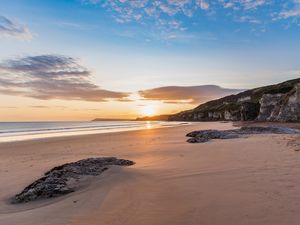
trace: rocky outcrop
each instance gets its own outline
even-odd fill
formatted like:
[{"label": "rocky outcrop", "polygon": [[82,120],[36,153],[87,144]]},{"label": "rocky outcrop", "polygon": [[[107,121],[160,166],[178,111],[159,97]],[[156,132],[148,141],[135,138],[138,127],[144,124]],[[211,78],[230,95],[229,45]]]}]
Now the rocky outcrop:
[{"label": "rocky outcrop", "polygon": [[300,84],[298,84],[292,91],[287,94],[283,100],[283,103],[281,107],[280,108],[278,115],[276,119],[279,121],[286,121],[290,122],[297,121],[299,122],[300,120]]},{"label": "rocky outcrop", "polygon": [[243,127],[239,129],[223,130],[203,130],[190,132],[185,136],[190,137],[187,141],[187,142],[192,143],[202,143],[207,142],[213,139],[229,139],[238,138],[242,137],[246,135],[259,134],[296,134],[300,133],[300,130],[296,129],[287,128],[281,127]]},{"label": "rocky outcrop", "polygon": [[244,121],[248,121],[255,120],[257,118],[260,107],[260,105],[258,103],[254,102],[243,102],[245,103],[241,104],[240,111],[240,116],[241,114],[240,120]]},{"label": "rocky outcrop", "polygon": [[257,120],[262,121],[269,121],[274,120],[276,116],[274,113],[274,112],[279,110],[279,108],[281,100],[284,95],[285,94],[264,94],[260,100],[259,102],[260,104],[260,109],[259,114],[257,118]]},{"label": "rocky outcrop", "polygon": [[225,105],[220,109],[212,109],[210,112],[210,109],[203,111],[197,111],[197,110],[189,112],[185,112],[178,114],[170,116],[169,117],[170,121],[174,120],[193,121],[217,121],[221,120],[230,121],[237,121],[241,120],[246,121],[253,120],[257,118],[259,111],[259,103],[245,102],[240,103],[240,102],[234,106],[232,105]]},{"label": "rocky outcrop", "polygon": [[207,142],[212,139],[228,139],[237,138],[240,136],[232,130],[228,131],[210,130],[203,130],[201,131],[194,131],[185,135],[188,137],[192,137],[188,139],[187,142],[192,143],[202,143]]},{"label": "rocky outcrop", "polygon": [[300,84],[297,84],[292,90],[285,94],[264,94],[260,101],[260,106],[261,104],[259,115],[257,120],[262,121],[269,121],[292,122],[300,122]]},{"label": "rocky outcrop", "polygon": [[73,192],[79,188],[82,184],[83,179],[99,175],[113,165],[124,166],[129,166],[135,163],[129,160],[119,159],[112,157],[105,157],[103,158],[91,158],[82,160],[75,162],[69,163],[56,167],[45,173],[45,176],[37,180],[24,189],[21,193],[17,194],[12,200],[13,203],[19,203],[28,202],[36,200],[41,199],[51,198],[67,194]]},{"label": "rocky outcrop", "polygon": [[169,116],[167,120],[174,121],[217,121],[221,120],[230,121],[250,121],[254,120],[265,121],[299,122],[300,122],[300,79],[296,79],[277,84],[258,88],[242,92],[236,95],[232,95],[219,99],[205,103],[191,110],[185,111]]}]

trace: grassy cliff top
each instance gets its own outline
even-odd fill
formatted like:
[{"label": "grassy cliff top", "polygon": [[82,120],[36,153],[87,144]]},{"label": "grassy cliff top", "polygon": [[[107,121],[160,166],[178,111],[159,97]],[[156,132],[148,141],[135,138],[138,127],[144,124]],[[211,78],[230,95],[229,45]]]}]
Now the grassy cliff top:
[{"label": "grassy cliff top", "polygon": [[247,100],[245,101],[252,103],[258,103],[261,98],[264,94],[284,94],[289,92],[293,90],[296,84],[300,83],[300,78],[297,79],[291,80],[283,82],[278,84],[266,86],[248,90],[235,95],[231,95],[215,100],[210,101],[205,103],[198,106],[194,109],[181,112],[175,115],[179,115],[192,112],[200,112],[217,111],[230,110],[234,110],[238,109],[242,102],[238,100],[241,99],[246,98]]}]

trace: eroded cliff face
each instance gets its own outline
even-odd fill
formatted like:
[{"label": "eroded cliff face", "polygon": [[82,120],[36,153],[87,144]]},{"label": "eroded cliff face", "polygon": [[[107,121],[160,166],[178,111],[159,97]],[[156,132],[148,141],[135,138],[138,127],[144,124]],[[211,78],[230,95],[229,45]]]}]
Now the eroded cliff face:
[{"label": "eroded cliff face", "polygon": [[300,122],[300,82],[299,84],[295,86],[295,90],[292,90],[291,92],[287,98],[287,102],[283,104],[280,110],[278,115],[277,120],[282,121],[296,121]]},{"label": "eroded cliff face", "polygon": [[259,115],[257,119],[260,121],[268,121],[291,122],[300,122],[300,83],[299,83],[289,92],[285,94],[281,94],[273,95],[269,94],[263,95],[263,96],[260,101],[261,106],[260,109]]},{"label": "eroded cliff face", "polygon": [[259,113],[259,105],[258,103],[246,102],[239,102],[238,104],[234,105],[234,106],[230,104],[224,103],[224,107],[217,109],[202,111],[201,112],[195,111],[182,112],[182,113],[170,116],[169,115],[169,120],[194,121],[241,121],[239,120],[246,121],[255,120],[257,117]]},{"label": "eroded cliff face", "polygon": [[298,122],[300,122],[300,79],[296,79],[294,80],[288,81],[275,85],[271,85],[246,91],[236,95],[227,96],[223,98],[208,102],[199,106],[192,110],[181,112],[177,114],[169,116],[168,120],[183,121],[241,121],[249,121],[253,120],[264,121]]},{"label": "eroded cliff face", "polygon": [[260,109],[259,114],[257,118],[257,120],[262,121],[268,121],[275,120],[273,119],[277,116],[274,113],[274,112],[279,110],[279,104],[284,94],[264,94],[260,100],[259,102],[260,104]]}]

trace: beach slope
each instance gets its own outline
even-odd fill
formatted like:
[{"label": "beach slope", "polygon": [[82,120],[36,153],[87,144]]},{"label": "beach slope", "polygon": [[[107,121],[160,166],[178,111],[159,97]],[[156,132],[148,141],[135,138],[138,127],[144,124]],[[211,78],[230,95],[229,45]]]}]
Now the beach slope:
[{"label": "beach slope", "polygon": [[[297,135],[279,135],[273,134],[255,135],[231,140],[215,140],[205,143],[190,144],[186,142],[186,133],[202,129],[232,129],[232,123],[207,122],[183,126],[125,132],[46,139],[0,144],[0,225],[65,225],[69,224],[76,225],[198,225],[298,225],[300,220],[300,155]],[[109,156],[133,160],[136,164],[130,167],[114,167],[87,183],[79,190],[66,196],[24,204],[10,204],[9,199],[54,166],[87,158]]]}]

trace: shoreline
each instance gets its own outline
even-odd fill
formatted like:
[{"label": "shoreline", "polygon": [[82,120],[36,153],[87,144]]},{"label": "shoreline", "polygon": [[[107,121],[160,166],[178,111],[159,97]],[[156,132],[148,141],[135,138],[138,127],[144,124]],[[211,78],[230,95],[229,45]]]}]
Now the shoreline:
[{"label": "shoreline", "polygon": [[[79,138],[83,136],[97,135],[102,134],[118,133],[129,132],[133,132],[143,130],[168,128],[184,126],[198,126],[199,124],[212,123],[225,123],[232,124],[233,127],[252,126],[267,126],[284,127],[291,128],[300,129],[300,123],[276,122],[268,122],[246,121],[178,121],[178,124],[170,125],[164,125],[153,127],[135,127],[131,129],[126,128],[125,127],[123,131],[122,128],[118,130],[118,129],[113,130],[113,127],[112,129],[102,130],[98,130],[94,132],[88,133],[67,134],[69,133],[67,132],[66,131],[65,135],[63,131],[55,133],[58,136],[40,137],[21,140],[1,141],[0,139],[0,149],[2,144],[6,144],[18,142],[27,142],[43,140],[46,141],[51,139],[58,140],[65,138],[70,138],[75,137]],[[2,137],[3,139],[6,137]]]},{"label": "shoreline", "polygon": [[[144,225],[183,224],[200,224],[215,225],[248,224],[297,225],[300,217],[292,211],[300,210],[298,193],[300,185],[300,158],[294,147],[287,145],[289,141],[300,137],[291,135],[255,135],[245,138],[225,140],[216,140],[201,144],[188,144],[185,136],[188,132],[201,129],[234,129],[233,123],[207,122],[183,126],[144,130],[43,139],[0,144],[0,224],[11,225],[55,225],[59,224],[66,225],[125,225],[140,224]],[[86,158],[110,156],[132,160],[137,164],[127,168],[114,167],[91,181],[85,188],[65,196],[21,205],[11,205],[4,202],[26,186],[41,177],[43,173],[56,166]]]},{"label": "shoreline", "polygon": [[[127,127],[121,128],[112,128],[88,130],[82,130],[81,133],[77,131],[60,131],[44,133],[40,133],[25,135],[7,136],[0,136],[0,146],[2,142],[3,143],[9,143],[26,141],[39,140],[55,138],[70,137],[82,136],[89,135],[93,135],[111,133],[127,132],[143,130],[152,129],[164,128],[182,126],[189,125],[192,123],[190,122],[178,122],[178,124],[163,125],[157,124],[153,124],[155,125],[150,124],[146,126]],[[12,140],[5,140],[5,138],[10,139]]]}]

